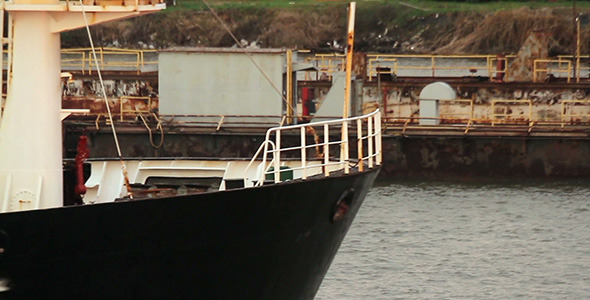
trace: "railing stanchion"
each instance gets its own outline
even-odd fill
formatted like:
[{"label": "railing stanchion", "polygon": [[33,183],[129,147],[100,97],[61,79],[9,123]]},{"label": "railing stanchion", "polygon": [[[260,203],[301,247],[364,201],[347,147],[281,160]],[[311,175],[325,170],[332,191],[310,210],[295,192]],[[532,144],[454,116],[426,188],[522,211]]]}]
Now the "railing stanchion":
[{"label": "railing stanchion", "polygon": [[281,131],[277,130],[275,134],[276,134],[276,145],[274,153],[274,178],[275,182],[280,182],[280,172],[279,174],[280,167],[281,161],[280,163],[281,149]]},{"label": "railing stanchion", "polygon": [[359,171],[364,171],[363,156],[363,144],[362,125],[362,121],[361,119],[357,119],[357,147],[358,167]]},{"label": "railing stanchion", "polygon": [[87,65],[86,52],[84,51],[82,51],[82,56],[81,60],[83,61],[81,61],[82,73],[85,74],[86,72]]},{"label": "railing stanchion", "polygon": [[565,102],[563,101],[561,101],[561,128],[564,128],[565,122],[564,123],[566,111],[565,110]]},{"label": "railing stanchion", "polygon": [[302,175],[302,179],[307,179],[306,170],[306,132],[305,127],[301,127],[300,129],[301,137],[301,159]]},{"label": "railing stanchion", "polygon": [[436,68],[435,57],[433,54],[431,57],[432,76],[433,77],[435,77],[435,72]]},{"label": "railing stanchion", "polygon": [[[264,144],[264,154],[262,160],[259,178],[256,180],[258,180],[256,184],[258,185],[262,185],[264,181],[265,177],[266,166],[266,162],[267,158],[266,153],[268,153],[268,145],[269,143],[265,141]],[[245,184],[244,186],[247,186],[245,181],[244,185]],[[247,179],[243,180],[246,181],[246,180]]]},{"label": "railing stanchion", "polygon": [[328,167],[329,159],[329,128],[328,124],[324,124],[324,149],[323,153],[324,157],[324,166],[323,168],[325,176],[329,176],[329,171]]},{"label": "railing stanchion", "polygon": [[[282,165],[281,158],[281,153],[286,153],[284,157],[291,157],[294,152],[300,155],[300,165],[295,161],[286,166],[289,172],[301,170],[301,176],[292,179],[306,180],[309,176],[323,175],[329,176],[331,171],[340,170],[346,174],[350,173],[350,152],[348,125],[356,121],[357,131],[357,143],[359,156],[358,171],[366,170],[364,163],[368,159],[367,167],[372,168],[376,165],[380,165],[382,160],[381,153],[381,115],[379,110],[364,116],[347,118],[343,120],[334,120],[303,124],[275,127],[268,130],[264,141],[246,168],[244,175],[244,187],[248,186],[248,170],[258,158],[260,153],[264,150],[262,160],[257,173],[259,177],[256,186],[262,185],[267,175],[273,174],[275,183],[281,182]],[[282,131],[298,130],[300,135],[300,145],[294,145],[289,147],[281,148],[281,139]],[[330,141],[330,125],[341,126],[341,140]],[[308,144],[307,134],[314,131],[314,127],[323,127],[323,141],[319,142],[319,136],[314,133],[313,143]],[[323,147],[323,158],[315,157],[311,163],[307,161],[307,150],[313,147],[320,153]],[[330,145],[340,146],[340,161],[330,161]],[[367,134],[364,133],[363,125],[365,118],[368,124]],[[272,160],[268,163],[268,155],[273,154]],[[274,133],[275,144],[270,139]],[[365,147],[369,148],[367,157]],[[364,139],[368,140],[366,147]],[[273,147],[269,151],[269,144]],[[271,167],[275,169],[270,171]]]},{"label": "railing stanchion", "polygon": [[378,113],[373,116],[373,118],[375,121],[375,128],[376,134],[375,139],[377,155],[376,159],[376,163],[377,165],[381,165],[382,161],[382,139],[381,120],[381,112],[379,111]]},{"label": "railing stanchion", "polygon": [[343,164],[344,172],[345,174],[349,174],[350,170],[349,163],[348,165],[349,160],[349,156],[348,129],[348,120],[347,122],[346,120],[342,122],[342,126],[341,131],[342,131],[341,140],[341,145],[340,150],[341,148],[340,159],[340,163]]},{"label": "railing stanchion", "polygon": [[368,126],[367,132],[368,144],[368,164],[369,168],[373,168],[373,154],[374,156],[373,148],[373,123],[372,118],[368,118],[367,120]]}]

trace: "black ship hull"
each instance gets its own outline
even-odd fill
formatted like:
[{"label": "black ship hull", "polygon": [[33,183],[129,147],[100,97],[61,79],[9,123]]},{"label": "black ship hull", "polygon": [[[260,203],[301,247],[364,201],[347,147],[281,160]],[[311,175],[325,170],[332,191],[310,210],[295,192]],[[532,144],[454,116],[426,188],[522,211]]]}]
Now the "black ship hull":
[{"label": "black ship hull", "polygon": [[[367,172],[333,177],[289,182],[255,188],[154,199],[129,201],[0,214],[0,282],[6,285],[4,292],[0,292],[0,299],[271,299],[310,299],[314,297],[329,266],[378,172],[378,168]],[[339,220],[339,202],[349,204],[347,213]]]}]

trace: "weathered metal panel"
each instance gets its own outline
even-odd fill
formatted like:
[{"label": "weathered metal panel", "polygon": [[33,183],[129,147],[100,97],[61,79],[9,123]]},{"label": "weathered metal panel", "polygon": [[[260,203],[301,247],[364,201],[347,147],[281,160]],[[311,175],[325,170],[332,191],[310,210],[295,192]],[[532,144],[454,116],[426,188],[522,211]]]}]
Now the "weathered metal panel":
[{"label": "weathered metal panel", "polygon": [[[222,52],[167,51],[160,53],[159,64],[160,106],[160,113],[166,115],[226,115],[230,114],[255,115],[281,115],[283,108],[283,101],[280,94],[253,63],[247,54],[238,52]],[[251,53],[250,54],[253,59],[267,75],[275,86],[282,90],[283,82],[284,52]]]},{"label": "weathered metal panel", "polygon": [[534,31],[529,33],[529,35],[522,46],[517,55],[517,57],[511,64],[509,68],[510,72],[506,76],[506,81],[527,82],[531,82],[533,79],[534,59],[544,59],[548,57],[548,50],[549,35],[540,31]]},{"label": "weathered metal panel", "polygon": [[537,178],[590,178],[590,139],[528,138],[446,138],[420,137],[410,138],[389,136],[384,139],[384,166],[383,175],[404,178],[468,179],[477,177],[481,178],[507,180],[514,177]]},{"label": "weathered metal panel", "polygon": [[334,73],[332,81],[332,88],[330,88],[327,94],[321,103],[315,115],[323,116],[327,116],[334,117],[342,116],[343,112],[345,89],[346,78],[344,73],[338,72],[339,73]]}]

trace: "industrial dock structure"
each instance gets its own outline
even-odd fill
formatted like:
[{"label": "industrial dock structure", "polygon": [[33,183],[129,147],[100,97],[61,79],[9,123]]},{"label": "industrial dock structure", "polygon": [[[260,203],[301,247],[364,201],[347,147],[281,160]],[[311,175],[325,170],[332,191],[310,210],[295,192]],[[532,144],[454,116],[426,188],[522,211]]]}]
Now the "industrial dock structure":
[{"label": "industrial dock structure", "polygon": [[[520,52],[515,55],[404,55],[357,53],[354,60],[353,94],[349,113],[354,116],[380,107],[383,114],[384,164],[382,176],[429,178],[484,178],[501,179],[517,177],[562,178],[584,178],[590,176],[590,58],[582,55],[547,57],[542,34],[531,33]],[[261,49],[205,48],[150,50],[104,49],[98,55],[112,109],[115,114],[125,156],[173,156],[196,157],[210,155],[247,157],[253,154],[268,125],[304,123],[312,120],[342,116],[343,74],[344,56],[339,54],[321,54],[285,49]],[[94,64],[87,49],[63,49],[62,54],[63,102],[66,143],[65,157],[74,157],[78,135],[85,133],[90,137],[92,153],[98,156],[113,156],[110,133],[98,89]]]}]

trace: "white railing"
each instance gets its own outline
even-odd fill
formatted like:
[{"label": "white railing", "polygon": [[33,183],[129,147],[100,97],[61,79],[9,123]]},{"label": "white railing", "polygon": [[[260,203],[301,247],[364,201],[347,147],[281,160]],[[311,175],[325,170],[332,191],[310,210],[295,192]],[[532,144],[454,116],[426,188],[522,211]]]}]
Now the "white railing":
[{"label": "white railing", "polygon": [[[259,171],[256,180],[250,181],[248,177],[244,179],[245,186],[262,185],[269,174],[277,182],[285,181],[280,174],[287,172],[299,175],[290,178],[306,179],[310,176],[321,174],[329,177],[331,172],[342,170],[346,174],[350,173],[350,168],[356,166],[359,171],[364,171],[365,167],[372,168],[381,165],[382,159],[381,126],[381,112],[377,110],[369,114],[357,117],[272,128],[267,131],[265,140],[260,147],[248,165],[245,174],[249,174],[248,169],[253,166],[262,152],[262,161],[259,165]],[[283,148],[281,146],[283,133],[287,131],[298,131],[300,144]],[[356,156],[350,158],[350,146],[355,146],[349,142],[349,127],[356,126],[356,135],[351,131],[351,135],[356,136]],[[339,147],[339,158],[330,158],[331,148]],[[309,149],[316,149],[316,157],[308,157]],[[321,138],[316,132],[316,128],[322,128]],[[308,136],[313,136],[313,142],[308,144]],[[289,168],[283,168],[286,162]],[[339,135],[338,139],[333,137]],[[335,129],[339,129],[336,133]]]}]

